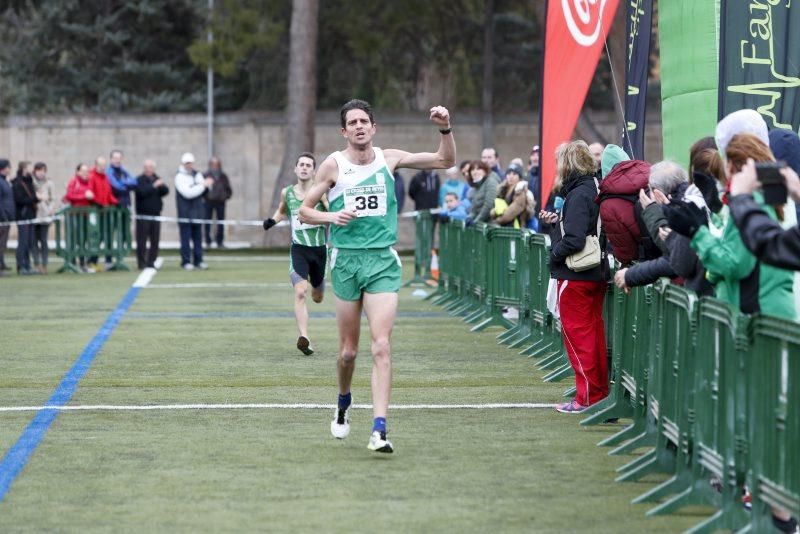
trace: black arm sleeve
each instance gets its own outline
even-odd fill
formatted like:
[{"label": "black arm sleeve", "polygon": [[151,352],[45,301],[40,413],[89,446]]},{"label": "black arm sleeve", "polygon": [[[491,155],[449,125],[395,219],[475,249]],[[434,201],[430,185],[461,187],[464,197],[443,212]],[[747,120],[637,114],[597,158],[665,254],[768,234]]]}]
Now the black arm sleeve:
[{"label": "black arm sleeve", "polygon": [[668,259],[663,256],[656,259],[636,264],[627,269],[625,276],[625,283],[630,287],[647,285],[654,282],[662,277],[674,278],[676,274],[670,265]]},{"label": "black arm sleeve", "polygon": [[788,230],[784,230],[777,221],[773,220],[755,201],[751,195],[738,195],[731,198],[730,203],[731,212],[745,246],[760,260],[768,264],[785,269],[800,270],[800,229],[796,226]]}]

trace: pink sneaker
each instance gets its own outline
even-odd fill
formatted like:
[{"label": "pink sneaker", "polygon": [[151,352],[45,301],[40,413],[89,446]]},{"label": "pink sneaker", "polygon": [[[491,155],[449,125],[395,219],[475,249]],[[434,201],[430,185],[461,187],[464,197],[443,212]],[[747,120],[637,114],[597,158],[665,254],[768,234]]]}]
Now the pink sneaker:
[{"label": "pink sneaker", "polygon": [[573,399],[571,402],[565,403],[557,404],[555,408],[559,413],[578,414],[584,412],[589,406],[583,406]]}]

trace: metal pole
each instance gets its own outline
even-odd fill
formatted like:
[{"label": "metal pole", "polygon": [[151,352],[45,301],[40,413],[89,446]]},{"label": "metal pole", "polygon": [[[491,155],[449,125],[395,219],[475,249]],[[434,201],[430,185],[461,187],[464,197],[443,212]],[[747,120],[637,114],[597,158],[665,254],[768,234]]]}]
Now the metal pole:
[{"label": "metal pole", "polygon": [[[214,156],[214,139],[213,135],[214,121],[214,73],[212,65],[210,61],[207,71],[207,147],[209,159]],[[209,21],[207,39],[209,46],[213,43],[213,33],[211,25],[213,18],[214,0],[208,0],[208,13]]]}]

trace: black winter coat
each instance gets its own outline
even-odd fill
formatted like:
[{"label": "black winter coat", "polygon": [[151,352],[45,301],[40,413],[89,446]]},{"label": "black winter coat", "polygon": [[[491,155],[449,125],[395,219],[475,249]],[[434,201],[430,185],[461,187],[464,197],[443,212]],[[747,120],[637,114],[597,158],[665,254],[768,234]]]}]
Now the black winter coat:
[{"label": "black winter coat", "polygon": [[156,175],[149,177],[143,174],[137,177],[137,186],[135,190],[136,213],[144,215],[160,215],[163,209],[163,204],[162,197],[166,196],[169,192],[168,186],[162,183],[159,187],[154,187],[153,183],[161,178]]},{"label": "black winter coat", "polygon": [[16,204],[16,216],[17,220],[28,220],[36,218],[36,205],[38,202],[36,195],[36,190],[31,176],[22,175],[15,178],[12,184],[15,206]]},{"label": "black winter coat", "polygon": [[[552,277],[561,280],[608,281],[610,272],[606,254],[603,251],[600,265],[596,268],[580,272],[571,271],[566,265],[566,258],[584,248],[587,236],[596,234],[599,214],[599,207],[595,202],[598,193],[594,176],[582,176],[568,181],[562,186],[561,194],[565,199],[560,218],[563,223],[564,235],[561,234],[561,224],[556,223],[551,232],[550,268]],[[605,250],[605,240],[601,235],[601,250]]]},{"label": "black winter coat", "polygon": [[776,220],[771,219],[768,215],[756,202],[751,195],[736,195],[730,199],[729,204],[731,212],[745,246],[762,262],[785,269],[800,270],[800,227],[796,226],[785,231]]},{"label": "black winter coat", "polygon": [[6,222],[15,220],[16,214],[16,209],[13,190],[11,185],[4,176],[0,175],[0,222]]}]

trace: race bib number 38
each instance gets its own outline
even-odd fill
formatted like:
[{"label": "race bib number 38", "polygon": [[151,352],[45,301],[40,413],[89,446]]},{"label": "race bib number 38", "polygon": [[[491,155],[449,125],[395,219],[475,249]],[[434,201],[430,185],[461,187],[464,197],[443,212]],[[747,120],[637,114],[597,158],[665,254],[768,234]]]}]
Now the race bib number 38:
[{"label": "race bib number 38", "polygon": [[345,209],[355,211],[358,217],[366,217],[385,216],[387,212],[387,194],[385,185],[369,185],[349,188],[344,191],[344,199]]}]

